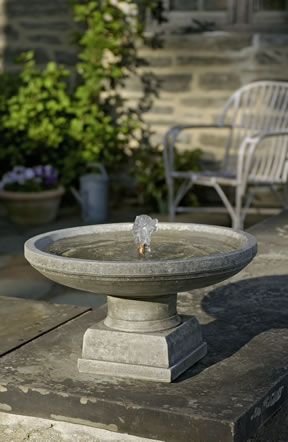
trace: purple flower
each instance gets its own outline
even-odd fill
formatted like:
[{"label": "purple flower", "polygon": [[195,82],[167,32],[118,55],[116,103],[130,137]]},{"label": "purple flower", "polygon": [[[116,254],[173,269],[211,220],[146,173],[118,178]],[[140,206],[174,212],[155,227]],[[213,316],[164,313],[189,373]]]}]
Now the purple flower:
[{"label": "purple flower", "polygon": [[42,166],[38,166],[34,167],[35,174],[41,176],[42,176]]},{"label": "purple flower", "polygon": [[15,166],[12,170],[8,172],[3,175],[0,181],[0,188],[5,188],[6,184],[8,189],[12,186],[13,190],[21,190],[21,186],[24,186],[23,189],[26,190],[28,185],[28,189],[35,189],[34,185],[37,183],[39,190],[43,190],[47,187],[53,186],[58,180],[58,175],[56,170],[50,165],[41,165],[31,168],[26,168],[22,166]]},{"label": "purple flower", "polygon": [[52,166],[48,165],[46,166],[44,166],[45,175],[44,176],[44,180],[45,184],[49,186],[50,185],[54,184],[57,180],[57,172]]},{"label": "purple flower", "polygon": [[24,175],[26,179],[33,179],[35,177],[35,173],[33,169],[32,168],[28,168],[24,171]]},{"label": "purple flower", "polygon": [[13,171],[13,172],[22,174],[25,170],[25,167],[21,166],[14,166]]},{"label": "purple flower", "polygon": [[0,183],[0,187],[3,188],[4,188],[6,184],[11,184],[19,181],[18,179],[18,175],[12,171],[10,172],[6,172],[8,173],[4,174]]},{"label": "purple flower", "polygon": [[45,175],[50,175],[53,169],[51,165],[46,165],[45,167],[44,165]]},{"label": "purple flower", "polygon": [[16,171],[13,169],[9,174],[10,183],[14,183],[23,184],[26,182],[26,178],[25,169],[17,171]]}]

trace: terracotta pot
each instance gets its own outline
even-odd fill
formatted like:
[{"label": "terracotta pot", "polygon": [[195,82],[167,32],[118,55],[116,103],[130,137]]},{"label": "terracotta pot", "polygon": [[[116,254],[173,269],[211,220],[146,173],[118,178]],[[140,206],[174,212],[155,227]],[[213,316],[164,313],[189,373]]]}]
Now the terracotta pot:
[{"label": "terracotta pot", "polygon": [[14,223],[24,225],[39,225],[48,223],[56,219],[62,196],[66,190],[62,187],[47,191],[33,192],[15,192],[0,190],[0,197],[3,201],[4,206],[6,207],[8,216]]}]

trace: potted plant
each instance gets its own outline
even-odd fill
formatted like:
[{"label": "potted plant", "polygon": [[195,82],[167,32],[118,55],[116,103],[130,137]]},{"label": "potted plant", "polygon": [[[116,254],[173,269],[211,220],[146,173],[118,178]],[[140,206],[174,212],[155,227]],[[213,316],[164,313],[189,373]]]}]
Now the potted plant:
[{"label": "potted plant", "polygon": [[0,183],[0,197],[3,201],[10,219],[17,224],[28,225],[41,225],[52,221],[56,218],[62,195],[64,194],[65,190],[59,183],[57,171],[51,165],[40,165],[32,168],[21,166],[16,166],[10,171],[4,174]]}]

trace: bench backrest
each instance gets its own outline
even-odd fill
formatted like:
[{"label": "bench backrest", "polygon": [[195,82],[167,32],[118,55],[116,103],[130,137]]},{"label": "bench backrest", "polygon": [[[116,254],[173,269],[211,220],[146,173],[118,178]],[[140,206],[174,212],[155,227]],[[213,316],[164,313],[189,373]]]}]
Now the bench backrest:
[{"label": "bench backrest", "polygon": [[[226,151],[224,159],[223,166],[233,169],[235,168],[235,160],[241,143],[244,137],[250,135],[268,133],[276,131],[288,130],[288,82],[280,81],[257,81],[242,87],[233,93],[224,106],[223,111],[218,122],[219,125],[228,124],[232,126],[231,133],[227,140]],[[275,139],[272,143],[276,143]]]}]

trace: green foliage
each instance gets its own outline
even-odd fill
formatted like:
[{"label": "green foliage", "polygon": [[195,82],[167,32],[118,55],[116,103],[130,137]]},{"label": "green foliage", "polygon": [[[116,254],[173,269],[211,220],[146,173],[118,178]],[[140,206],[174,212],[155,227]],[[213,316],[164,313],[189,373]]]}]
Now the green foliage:
[{"label": "green foliage", "polygon": [[[81,81],[74,93],[73,100],[73,118],[70,125],[70,135],[78,141],[82,147],[84,161],[95,161],[102,162],[109,170],[118,168],[120,163],[124,161],[132,141],[137,147],[140,142],[143,130],[147,130],[141,118],[140,108],[133,109],[128,107],[120,92],[129,73],[136,72],[138,65],[142,63],[137,54],[137,45],[139,41],[144,41],[144,26],[135,10],[137,1],[131,0],[126,1],[100,0],[84,0],[80,2],[78,0],[73,2],[75,20],[79,22],[86,31],[76,36],[80,47],[79,61],[77,68]],[[155,6],[153,2],[147,2],[146,6],[154,10]],[[145,101],[152,92],[146,89]]]},{"label": "green foliage", "polygon": [[70,107],[71,101],[66,91],[67,85],[61,78],[68,76],[68,71],[54,62],[49,62],[44,70],[40,72],[35,69],[35,63],[32,51],[22,54],[23,66],[23,70],[20,74],[21,84],[16,95],[12,96],[8,101],[7,107],[8,113],[2,117],[3,127],[14,132],[25,132],[27,138],[37,142],[41,142],[45,141],[45,146],[56,148],[60,145],[64,138],[65,128]]},{"label": "green foliage", "polygon": [[27,180],[24,185],[21,186],[21,189],[20,187],[17,183],[9,184],[6,185],[5,188],[6,191],[17,192],[37,192],[45,190],[49,190],[57,188],[57,186],[55,185],[51,186],[47,189],[43,189],[43,188],[40,183],[38,183],[32,180]]},{"label": "green foliage", "polygon": [[70,113],[71,99],[67,91],[67,85],[63,78],[68,76],[69,72],[54,62],[49,62],[43,71],[36,70],[33,51],[22,54],[20,58],[23,68],[18,77],[18,86],[16,92],[7,97],[0,93],[0,102],[6,103],[2,108],[1,123],[0,160],[9,168],[17,165],[28,166],[34,166],[38,164],[51,164],[59,170],[65,184],[73,178],[72,168],[75,164],[75,155],[70,158],[71,150],[76,150],[76,144],[67,131],[70,119]]},{"label": "green foliage", "polygon": [[[74,90],[69,90],[68,84],[72,85],[71,72],[51,60],[42,71],[36,68],[33,51],[25,52],[20,58],[23,68],[17,79],[17,87],[1,91],[0,84],[0,164],[5,164],[4,169],[0,167],[0,173],[16,165],[31,166],[39,164],[52,164],[59,172],[63,184],[67,185],[77,178],[84,171],[86,162],[101,162],[109,170],[117,169],[121,163],[126,161],[131,145],[136,148],[144,144],[149,144],[150,129],[143,122],[142,113],[148,111],[152,104],[152,97],[156,92],[157,85],[152,75],[143,75],[143,96],[138,107],[130,108],[120,94],[129,73],[137,73],[137,68],[144,63],[138,56],[137,49],[139,42],[147,42],[144,32],[144,23],[137,12],[138,0],[70,0],[74,13],[74,18],[81,30],[75,36],[79,49],[79,61],[76,67],[79,81]],[[162,15],[161,2],[146,0],[141,3],[141,9],[149,8],[156,19],[161,23]]]},{"label": "green foliage", "polygon": [[5,72],[0,75],[0,115],[3,115],[7,110],[7,100],[11,97],[16,94],[20,85],[20,80],[18,75],[16,74]]},{"label": "green foliage", "polygon": [[[162,150],[157,146],[147,149],[139,149],[134,151],[133,153],[135,164],[135,169],[131,172],[136,175],[138,184],[138,194],[142,200],[142,204],[147,204],[161,213],[168,213],[168,190],[166,182],[164,164]],[[200,171],[200,158],[202,153],[200,149],[188,150],[181,151],[175,148],[174,157],[175,170],[188,171]],[[197,206],[198,204],[197,196],[191,190],[184,200],[184,204],[186,203],[190,205]]]}]

